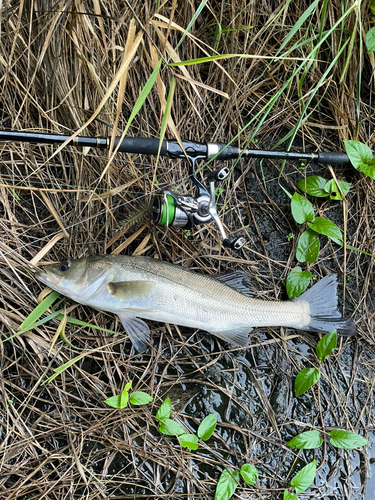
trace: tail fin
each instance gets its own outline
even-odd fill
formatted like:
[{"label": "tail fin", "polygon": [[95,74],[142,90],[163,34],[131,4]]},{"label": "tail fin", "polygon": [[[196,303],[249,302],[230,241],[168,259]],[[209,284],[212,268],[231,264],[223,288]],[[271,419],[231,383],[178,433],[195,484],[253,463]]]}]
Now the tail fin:
[{"label": "tail fin", "polygon": [[307,301],[310,306],[311,321],[304,329],[311,331],[315,331],[328,333],[334,329],[340,334],[346,336],[351,336],[357,334],[355,322],[349,318],[342,318],[337,306],[337,280],[336,275],[331,274],[321,280],[300,296],[294,299],[294,301]]}]

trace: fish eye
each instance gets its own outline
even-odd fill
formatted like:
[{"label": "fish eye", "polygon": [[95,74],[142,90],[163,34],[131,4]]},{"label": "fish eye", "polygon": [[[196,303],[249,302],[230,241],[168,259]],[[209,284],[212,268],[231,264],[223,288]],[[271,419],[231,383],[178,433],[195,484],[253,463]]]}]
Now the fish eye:
[{"label": "fish eye", "polygon": [[68,270],[71,264],[72,263],[68,260],[63,262],[62,262],[60,266],[60,270],[64,272],[64,271]]}]

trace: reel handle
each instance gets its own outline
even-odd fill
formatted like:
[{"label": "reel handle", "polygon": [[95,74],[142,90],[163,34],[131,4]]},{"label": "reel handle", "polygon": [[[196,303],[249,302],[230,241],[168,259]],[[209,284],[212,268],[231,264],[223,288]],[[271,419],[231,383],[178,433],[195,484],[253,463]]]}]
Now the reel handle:
[{"label": "reel handle", "polygon": [[246,242],[245,238],[241,237],[227,237],[227,236],[222,223],[218,215],[216,207],[215,181],[222,181],[226,179],[230,174],[230,169],[224,166],[212,172],[208,175],[207,179],[209,183],[210,195],[210,201],[208,210],[217,226],[221,234],[222,239],[224,247],[232,249],[237,251],[241,249]]}]

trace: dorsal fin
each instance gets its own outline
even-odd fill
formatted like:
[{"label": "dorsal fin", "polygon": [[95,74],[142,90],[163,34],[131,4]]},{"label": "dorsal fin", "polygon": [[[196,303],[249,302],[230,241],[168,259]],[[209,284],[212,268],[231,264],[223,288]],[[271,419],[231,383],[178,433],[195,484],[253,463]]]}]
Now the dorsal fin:
[{"label": "dorsal fin", "polygon": [[241,271],[231,271],[221,274],[215,275],[214,278],[241,293],[248,296],[253,296],[252,287],[249,276],[245,273]]}]

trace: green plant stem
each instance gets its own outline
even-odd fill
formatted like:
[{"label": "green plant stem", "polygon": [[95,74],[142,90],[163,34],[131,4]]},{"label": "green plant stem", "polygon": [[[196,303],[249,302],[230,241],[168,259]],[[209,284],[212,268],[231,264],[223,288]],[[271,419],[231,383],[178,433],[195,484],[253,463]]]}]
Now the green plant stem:
[{"label": "green plant stem", "polygon": [[[321,463],[317,468],[317,470],[318,470],[323,467],[324,463],[325,463],[326,451],[326,435],[325,431],[323,415],[322,416],[321,400],[320,385],[320,381],[317,382],[318,403],[319,413],[320,415],[321,425],[323,436],[323,457]],[[322,363],[319,364],[319,365],[319,371],[321,368]]]}]

